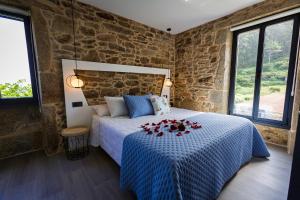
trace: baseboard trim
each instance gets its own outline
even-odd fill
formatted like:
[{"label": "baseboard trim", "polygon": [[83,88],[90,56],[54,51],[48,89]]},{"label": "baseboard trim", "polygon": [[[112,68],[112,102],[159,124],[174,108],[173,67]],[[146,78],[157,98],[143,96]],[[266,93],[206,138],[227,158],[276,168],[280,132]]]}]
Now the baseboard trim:
[{"label": "baseboard trim", "polygon": [[266,141],[266,145],[267,144],[279,147],[283,148],[287,150],[288,150],[287,147],[287,146],[274,143]]}]

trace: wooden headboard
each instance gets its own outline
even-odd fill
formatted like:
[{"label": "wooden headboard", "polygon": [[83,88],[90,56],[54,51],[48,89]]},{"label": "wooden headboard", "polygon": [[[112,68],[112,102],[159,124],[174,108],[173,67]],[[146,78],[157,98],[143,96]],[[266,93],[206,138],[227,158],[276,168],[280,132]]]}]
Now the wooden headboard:
[{"label": "wooden headboard", "polygon": [[[86,80],[87,85],[82,88],[73,88],[68,86],[66,82],[67,77],[76,73],[74,72],[75,66],[75,61],[63,59],[62,63],[66,111],[67,127],[78,126],[84,125],[90,127],[92,116],[94,112],[90,106],[93,105],[104,103],[103,96],[118,96],[126,94],[144,94],[150,92],[170,98],[170,88],[163,85],[163,83],[165,78],[170,78],[170,69],[146,67],[112,64],[92,62],[82,61],[77,61],[78,71],[84,80]],[[74,102],[81,102],[83,106],[75,107],[73,106]],[[103,83],[107,82],[105,90],[103,87]],[[102,80],[104,76],[106,80]],[[151,80],[156,80],[155,83]]]}]

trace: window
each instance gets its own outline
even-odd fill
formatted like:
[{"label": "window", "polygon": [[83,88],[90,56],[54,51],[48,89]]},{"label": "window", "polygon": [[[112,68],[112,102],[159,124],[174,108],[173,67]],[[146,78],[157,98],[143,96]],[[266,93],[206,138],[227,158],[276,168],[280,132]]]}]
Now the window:
[{"label": "window", "polygon": [[229,102],[229,114],[241,116],[248,118],[255,122],[289,128],[293,98],[292,94],[299,34],[299,15],[294,15],[278,19],[233,32],[233,48],[232,61],[231,78]]},{"label": "window", "polygon": [[0,11],[0,105],[31,103],[38,103],[38,97],[35,64],[30,21],[29,16],[25,16],[2,11]]}]

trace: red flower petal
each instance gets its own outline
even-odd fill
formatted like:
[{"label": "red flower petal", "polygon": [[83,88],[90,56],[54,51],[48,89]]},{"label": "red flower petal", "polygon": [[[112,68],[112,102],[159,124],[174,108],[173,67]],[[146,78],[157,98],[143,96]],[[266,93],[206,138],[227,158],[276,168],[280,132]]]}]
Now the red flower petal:
[{"label": "red flower petal", "polygon": [[203,127],[200,125],[192,125],[191,128],[196,129]]},{"label": "red flower petal", "polygon": [[160,132],[160,133],[156,135],[159,137],[163,136],[163,132]]},{"label": "red flower petal", "polygon": [[182,134],[183,133],[179,132],[175,135],[178,136],[182,136]]},{"label": "red flower petal", "polygon": [[152,131],[147,131],[149,132],[146,134],[150,135],[154,133]]},{"label": "red flower petal", "polygon": [[177,126],[171,125],[170,129],[171,127],[171,130],[177,130]]}]

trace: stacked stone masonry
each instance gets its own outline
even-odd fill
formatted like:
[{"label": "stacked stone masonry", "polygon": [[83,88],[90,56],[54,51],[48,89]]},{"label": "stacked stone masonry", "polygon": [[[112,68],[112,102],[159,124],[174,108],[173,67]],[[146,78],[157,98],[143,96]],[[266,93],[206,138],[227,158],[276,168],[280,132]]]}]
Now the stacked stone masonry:
[{"label": "stacked stone masonry", "polygon": [[85,97],[89,105],[97,105],[105,103],[104,96],[121,96],[126,94],[133,95],[145,95],[151,93],[157,95],[161,92],[164,81],[164,76],[162,75],[143,74],[127,73],[107,72],[85,71],[80,71],[79,74],[81,78],[85,81],[85,85],[82,89]]}]

